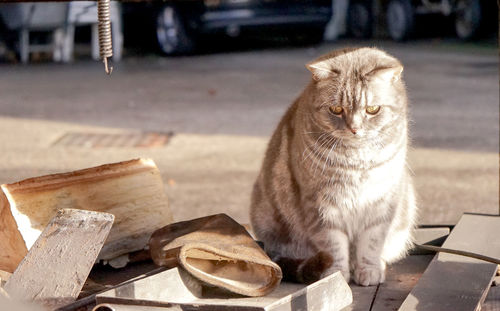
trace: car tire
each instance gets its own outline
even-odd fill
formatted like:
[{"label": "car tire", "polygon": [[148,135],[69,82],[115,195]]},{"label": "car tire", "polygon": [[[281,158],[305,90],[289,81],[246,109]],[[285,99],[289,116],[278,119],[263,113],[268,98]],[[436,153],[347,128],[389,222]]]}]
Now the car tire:
[{"label": "car tire", "polygon": [[455,28],[456,33],[459,38],[463,40],[469,40],[474,38],[478,33],[480,26],[482,16],[480,0],[458,0],[456,3]]},{"label": "car tire", "polygon": [[369,7],[366,3],[360,2],[352,2],[349,7],[347,22],[348,32],[351,36],[355,38],[366,39],[371,38],[373,34],[373,20],[371,12]]},{"label": "car tire", "polygon": [[409,38],[413,32],[414,22],[414,14],[412,6],[410,0],[391,0],[388,5],[386,13],[387,25],[388,32],[391,38],[396,41],[403,41]]},{"label": "car tire", "polygon": [[156,34],[158,46],[163,53],[167,55],[173,55],[188,54],[193,52],[195,46],[193,38],[189,35],[184,23],[183,19],[176,7],[171,5],[164,5],[159,11],[156,18]]}]

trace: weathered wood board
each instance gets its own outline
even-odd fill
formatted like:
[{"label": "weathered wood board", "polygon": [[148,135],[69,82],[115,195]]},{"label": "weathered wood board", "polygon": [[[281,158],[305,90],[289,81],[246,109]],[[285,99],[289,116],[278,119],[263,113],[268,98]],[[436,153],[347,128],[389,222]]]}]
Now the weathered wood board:
[{"label": "weathered wood board", "polygon": [[434,256],[432,255],[416,255],[407,257],[400,261],[389,266],[387,272],[386,281],[382,284],[380,284],[375,298],[372,304],[371,311],[378,311],[397,310],[418,281],[430,262]]},{"label": "weathered wood board", "polygon": [[[187,275],[179,272],[178,267],[157,274],[96,295],[96,303],[128,304],[162,306],[166,307],[177,305],[181,306],[183,310],[215,310],[268,311],[325,310],[332,311],[339,310],[352,303],[352,292],[340,273],[336,273],[310,285],[306,286],[301,284],[283,283],[269,295],[261,297],[246,297],[235,295],[222,294],[219,292],[203,291],[193,283]],[[170,286],[163,286],[159,284],[170,284]]]},{"label": "weathered wood board", "polygon": [[182,307],[177,305],[176,305],[169,307],[156,307],[140,305],[131,305],[115,304],[108,303],[104,304],[100,304],[96,306],[91,310],[94,311],[183,311]]},{"label": "weathered wood board", "polygon": [[[0,268],[7,267],[11,269],[16,266],[38,237],[47,224],[57,211],[63,208],[72,208],[105,212],[115,215],[115,223],[100,254],[98,259],[109,260],[127,253],[143,249],[146,245],[152,232],[172,222],[172,218],[160,173],[153,161],[148,159],[139,159],[105,165],[73,172],[36,177],[11,184],[5,184],[1,187],[7,198],[10,209],[8,216],[0,219],[0,224],[4,221],[8,222],[4,226],[12,235],[21,234],[26,246],[22,250],[18,244],[11,247],[10,258],[4,255],[0,256]],[[9,242],[5,234],[0,236],[0,247]],[[11,221],[10,211],[15,221]]]},{"label": "weathered wood board", "polygon": [[500,286],[492,286],[489,291],[485,300],[481,307],[481,311],[500,311]]},{"label": "weathered wood board", "polygon": [[[492,280],[497,270],[497,265],[471,258],[452,254],[441,253],[436,255],[416,285],[403,303],[400,309],[405,311],[412,310],[452,310],[456,311],[465,310],[478,310],[487,293]],[[473,252],[492,257],[500,258],[500,240],[497,235],[500,227],[500,216],[493,216],[469,214],[464,214],[444,243],[443,247]]]},{"label": "weathered wood board", "polygon": [[356,285],[352,282],[349,284],[353,293],[353,303],[341,311],[345,311],[392,310],[397,310],[418,280],[433,257],[433,255],[413,255],[405,258],[387,267],[386,282],[377,286],[371,286],[365,287]]},{"label": "weathered wood board", "polygon": [[378,289],[378,286],[369,286],[367,287],[359,286],[351,282],[350,285],[353,295],[353,303],[341,310],[344,311],[365,311],[369,310],[372,304]]},{"label": "weathered wood board", "polygon": [[[432,227],[430,228],[418,228],[414,233],[414,243],[422,245],[425,244],[439,246],[441,246],[448,236],[450,232],[450,227]],[[434,252],[422,249],[415,247],[409,252],[413,255],[417,255],[434,254]]]},{"label": "weathered wood board", "polygon": [[71,209],[63,209],[58,212],[45,229],[5,285],[4,289],[11,297],[21,300],[34,301],[49,307],[57,307],[74,301],[81,290],[104,242],[109,234],[114,218],[112,214]]}]

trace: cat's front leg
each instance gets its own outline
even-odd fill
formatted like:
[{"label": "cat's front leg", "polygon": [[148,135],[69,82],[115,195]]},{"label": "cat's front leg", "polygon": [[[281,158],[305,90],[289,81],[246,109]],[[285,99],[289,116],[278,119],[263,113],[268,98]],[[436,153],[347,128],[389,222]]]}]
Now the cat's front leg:
[{"label": "cat's front leg", "polygon": [[340,271],[348,283],[350,279],[349,258],[349,243],[348,236],[343,232],[339,230],[329,230],[326,239],[327,243],[323,243],[324,250],[330,253],[333,259],[333,263],[331,267],[330,267],[322,273],[322,277],[325,277],[338,271]]},{"label": "cat's front leg", "polygon": [[377,285],[385,281],[385,276],[386,264],[381,256],[387,232],[388,224],[380,224],[370,227],[360,234],[356,242],[356,248],[354,266],[354,281],[358,284],[364,286]]}]

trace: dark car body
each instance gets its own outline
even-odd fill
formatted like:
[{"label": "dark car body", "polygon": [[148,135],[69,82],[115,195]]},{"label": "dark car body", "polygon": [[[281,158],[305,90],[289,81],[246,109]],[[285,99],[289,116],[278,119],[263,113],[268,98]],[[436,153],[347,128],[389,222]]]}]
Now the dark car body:
[{"label": "dark car body", "polygon": [[[182,31],[191,40],[195,41],[202,35],[224,33],[235,37],[242,31],[250,29],[262,31],[282,31],[292,33],[303,33],[308,32],[321,38],[325,27],[331,16],[331,0],[188,0],[183,1],[136,3],[123,3],[125,31],[137,31],[138,27],[149,36],[156,33],[156,39],[159,40],[160,20],[162,12],[167,8],[175,11],[177,24],[182,28],[176,32]],[[132,26],[135,29],[126,29]]]}]

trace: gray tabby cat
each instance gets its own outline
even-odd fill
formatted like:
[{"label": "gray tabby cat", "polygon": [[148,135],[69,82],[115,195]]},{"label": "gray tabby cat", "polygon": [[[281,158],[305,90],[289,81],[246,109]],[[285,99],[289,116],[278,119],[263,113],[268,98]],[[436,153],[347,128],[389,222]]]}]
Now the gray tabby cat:
[{"label": "gray tabby cat", "polygon": [[366,286],[379,284],[385,280],[386,264],[404,257],[411,244],[411,232],[414,226],[416,214],[416,204],[413,184],[406,162],[408,144],[407,97],[401,75],[403,68],[399,61],[381,50],[370,48],[336,50],[307,65],[313,79],[283,117],[270,140],[262,168],[254,187],[251,205],[251,222],[257,238],[264,242],[266,250],[280,265],[288,278],[304,282],[310,282],[339,270],[348,281],[352,272],[355,283]]}]

